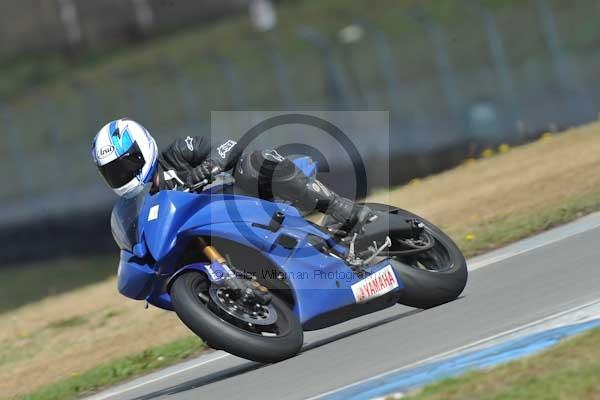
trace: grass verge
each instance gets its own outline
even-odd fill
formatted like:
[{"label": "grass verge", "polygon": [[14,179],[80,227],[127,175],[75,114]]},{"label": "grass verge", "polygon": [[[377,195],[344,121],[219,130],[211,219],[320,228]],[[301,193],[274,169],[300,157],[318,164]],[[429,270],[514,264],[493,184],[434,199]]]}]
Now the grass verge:
[{"label": "grass verge", "polygon": [[64,259],[50,262],[39,262],[26,265],[15,265],[1,268],[0,278],[0,314],[27,304],[39,301],[49,296],[56,295],[109,278],[115,273],[118,263],[116,255],[107,256],[105,257]]},{"label": "grass verge", "polygon": [[460,377],[445,380],[426,387],[412,396],[402,398],[413,400],[451,400],[466,399],[499,400],[507,399],[540,400],[596,400],[600,398],[600,329],[596,329],[558,345],[554,348],[532,357],[516,361],[490,370],[470,372]]},{"label": "grass verge", "polygon": [[538,213],[525,217],[519,216],[499,219],[483,224],[476,229],[465,231],[463,235],[457,236],[456,241],[467,258],[508,244],[545,230],[561,225],[600,209],[600,192],[569,200],[559,207],[552,206],[540,209]]},{"label": "grass verge", "polygon": [[[448,232],[468,255],[480,253],[571,220],[600,208],[600,124],[594,124],[551,137],[546,136],[537,142],[509,150],[505,148],[493,157],[472,160],[453,170],[412,183],[389,192],[376,193],[368,200],[398,205],[425,217]],[[84,385],[84,381],[72,376],[72,372],[93,370],[99,365],[110,365],[116,359],[142,353],[149,349],[188,337],[189,333],[173,314],[154,309],[144,310],[141,303],[127,300],[116,294],[115,279],[111,278],[103,282],[46,299],[0,315],[0,393],[16,398],[42,386],[55,385]],[[160,331],[161,335],[146,335],[154,331]],[[99,385],[84,390],[99,389]],[[139,371],[149,371],[151,366]]]},{"label": "grass verge", "polygon": [[98,389],[174,363],[185,359],[201,351],[205,346],[197,337],[187,337],[168,344],[151,348],[138,354],[125,357],[93,368],[80,375],[73,373],[71,378],[63,380],[57,383],[39,389],[22,397],[23,400],[51,400],[56,399],[67,400],[91,393]]}]

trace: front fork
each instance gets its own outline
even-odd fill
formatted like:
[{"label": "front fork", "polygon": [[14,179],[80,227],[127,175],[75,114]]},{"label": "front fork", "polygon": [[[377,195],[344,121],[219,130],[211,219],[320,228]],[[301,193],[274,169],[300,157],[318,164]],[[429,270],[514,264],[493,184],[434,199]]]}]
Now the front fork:
[{"label": "front fork", "polygon": [[207,266],[208,273],[210,274],[213,281],[219,281],[234,278],[235,274],[228,265],[226,260],[216,248],[206,243],[205,239],[198,236],[197,241],[200,250],[211,263],[210,267]]},{"label": "front fork", "polygon": [[271,299],[271,295],[268,289],[255,280],[248,280],[236,275],[227,261],[214,246],[207,244],[204,238],[198,237],[197,242],[201,251],[211,264],[206,269],[215,283],[219,282],[229,289],[239,293],[240,299],[243,303],[257,302],[261,304],[268,304]]}]

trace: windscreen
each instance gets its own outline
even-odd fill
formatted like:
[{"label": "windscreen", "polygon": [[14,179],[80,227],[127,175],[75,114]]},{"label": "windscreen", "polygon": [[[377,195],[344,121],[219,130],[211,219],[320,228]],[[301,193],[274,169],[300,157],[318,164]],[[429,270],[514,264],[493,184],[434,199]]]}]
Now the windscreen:
[{"label": "windscreen", "polygon": [[112,211],[111,220],[111,228],[114,240],[121,250],[132,251],[135,244],[137,244],[137,230],[139,214],[150,186],[146,184],[146,189],[136,197],[129,199],[121,198],[115,205]]}]

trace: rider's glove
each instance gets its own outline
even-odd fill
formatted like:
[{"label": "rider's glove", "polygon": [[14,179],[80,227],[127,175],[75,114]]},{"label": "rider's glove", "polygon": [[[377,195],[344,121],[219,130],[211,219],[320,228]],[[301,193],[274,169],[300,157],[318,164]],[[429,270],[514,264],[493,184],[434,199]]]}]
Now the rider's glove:
[{"label": "rider's glove", "polygon": [[221,171],[217,163],[209,159],[202,162],[199,166],[195,167],[187,173],[186,185],[188,188],[192,188],[196,189],[205,185],[213,182],[215,176],[219,174]]}]

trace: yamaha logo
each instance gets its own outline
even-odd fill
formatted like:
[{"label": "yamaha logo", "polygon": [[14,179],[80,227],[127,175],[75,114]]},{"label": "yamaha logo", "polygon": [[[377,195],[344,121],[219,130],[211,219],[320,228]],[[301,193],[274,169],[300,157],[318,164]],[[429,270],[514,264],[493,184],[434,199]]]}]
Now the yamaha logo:
[{"label": "yamaha logo", "polygon": [[112,145],[108,145],[103,147],[97,151],[97,158],[100,159],[106,158],[106,157],[110,155],[115,151],[115,147]]}]

